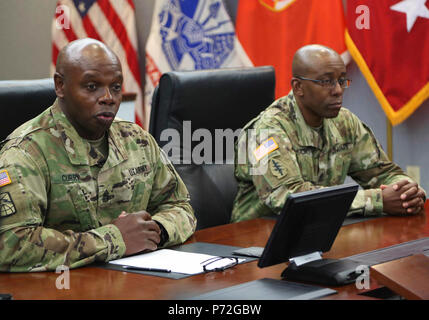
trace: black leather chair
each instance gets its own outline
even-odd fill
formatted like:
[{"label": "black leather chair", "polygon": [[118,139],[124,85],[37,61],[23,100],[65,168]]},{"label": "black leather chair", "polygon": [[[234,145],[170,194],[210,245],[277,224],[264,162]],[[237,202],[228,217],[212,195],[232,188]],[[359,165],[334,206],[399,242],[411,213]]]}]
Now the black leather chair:
[{"label": "black leather chair", "polygon": [[53,79],[51,78],[47,79],[26,80],[18,80],[0,81],[0,100],[1,112],[0,141],[4,140],[12,131],[25,122],[33,118],[52,105],[56,98]]},{"label": "black leather chair", "polygon": [[[221,149],[214,148],[219,146],[219,133],[228,133],[236,139],[241,128],[274,101],[275,73],[271,66],[251,68],[239,68],[193,71],[176,71],[163,74],[153,96],[150,124],[149,130],[160,146],[164,149],[190,192],[191,202],[198,220],[197,229],[229,223],[233,203],[237,190],[237,183],[234,176],[234,150],[233,141],[223,140]],[[179,136],[180,142],[173,138]]]}]

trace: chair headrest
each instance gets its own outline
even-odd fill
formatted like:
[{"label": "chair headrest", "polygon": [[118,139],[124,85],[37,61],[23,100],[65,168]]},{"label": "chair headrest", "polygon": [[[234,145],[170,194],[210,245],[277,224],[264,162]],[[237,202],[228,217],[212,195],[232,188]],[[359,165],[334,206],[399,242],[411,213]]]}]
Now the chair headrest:
[{"label": "chair headrest", "polygon": [[268,66],[262,67],[221,69],[193,71],[176,71],[165,73],[161,78],[153,99],[150,131],[158,142],[161,131],[166,128],[182,129],[183,121],[192,121],[192,131],[203,127],[213,133],[215,129],[225,129],[229,128],[233,130],[241,128],[274,101],[275,79],[274,67]]},{"label": "chair headrest", "polygon": [[40,99],[46,99],[49,101],[54,101],[56,96],[55,94],[54,83],[52,78],[45,78],[47,79],[25,80],[12,80],[0,81],[0,98],[1,104],[16,104],[31,103],[36,100],[44,101]]},{"label": "chair headrest", "polygon": [[53,79],[48,77],[47,79],[25,80],[14,80],[0,81],[0,102],[2,119],[4,120],[0,129],[0,140],[2,140],[16,128],[25,122],[35,117],[48,107],[53,104],[56,98]]}]

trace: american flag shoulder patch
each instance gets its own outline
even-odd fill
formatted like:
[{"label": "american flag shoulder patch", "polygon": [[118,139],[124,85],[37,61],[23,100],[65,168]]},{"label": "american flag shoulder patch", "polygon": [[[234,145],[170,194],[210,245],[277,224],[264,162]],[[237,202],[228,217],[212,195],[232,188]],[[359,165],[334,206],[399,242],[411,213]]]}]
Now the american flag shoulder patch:
[{"label": "american flag shoulder patch", "polygon": [[0,173],[0,187],[10,184],[12,182],[7,171],[8,170],[1,170]]},{"label": "american flag shoulder patch", "polygon": [[270,153],[279,148],[277,143],[273,137],[270,137],[270,138],[266,140],[253,151],[253,153],[257,161],[258,161]]}]

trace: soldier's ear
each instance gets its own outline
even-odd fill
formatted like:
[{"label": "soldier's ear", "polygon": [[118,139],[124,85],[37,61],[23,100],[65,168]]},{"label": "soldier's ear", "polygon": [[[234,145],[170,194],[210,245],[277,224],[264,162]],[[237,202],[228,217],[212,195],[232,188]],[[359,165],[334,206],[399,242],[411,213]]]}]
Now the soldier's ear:
[{"label": "soldier's ear", "polygon": [[293,77],[291,81],[291,86],[293,90],[295,96],[303,96],[303,92],[302,83],[299,79]]},{"label": "soldier's ear", "polygon": [[64,78],[60,73],[56,72],[55,71],[54,78],[55,90],[57,97],[62,98],[64,97]]}]

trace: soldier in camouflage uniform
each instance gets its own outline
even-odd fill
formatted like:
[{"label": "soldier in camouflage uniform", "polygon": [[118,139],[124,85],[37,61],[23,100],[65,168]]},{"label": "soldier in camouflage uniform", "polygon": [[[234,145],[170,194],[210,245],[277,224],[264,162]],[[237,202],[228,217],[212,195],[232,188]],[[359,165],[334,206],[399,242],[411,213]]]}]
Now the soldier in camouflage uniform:
[{"label": "soldier in camouflage uniform", "polygon": [[20,272],[54,270],[61,264],[74,268],[98,261],[107,261],[145,250],[151,250],[184,242],[195,231],[196,219],[189,203],[189,194],[184,184],[151,135],[132,122],[114,119],[121,100],[122,73],[119,59],[103,44],[95,40],[85,39],[70,43],[60,53],[54,78],[58,98],[52,106],[35,118],[16,129],[3,143],[0,155],[0,173],[2,177],[0,184],[0,271]]},{"label": "soldier in camouflage uniform", "polygon": [[424,208],[425,192],[394,163],[389,160],[369,128],[347,109],[341,107],[343,90],[350,84],[346,77],[346,69],[340,56],[333,50],[322,46],[312,45],[301,48],[295,55],[293,65],[292,91],[286,96],[280,98],[244,127],[235,147],[235,174],[239,187],[232,213],[233,222],[269,215],[279,214],[290,194],[330,186],[343,184],[347,175],[351,176],[364,189],[359,191],[351,206],[349,214],[376,215],[384,213],[395,214],[415,214]]}]

